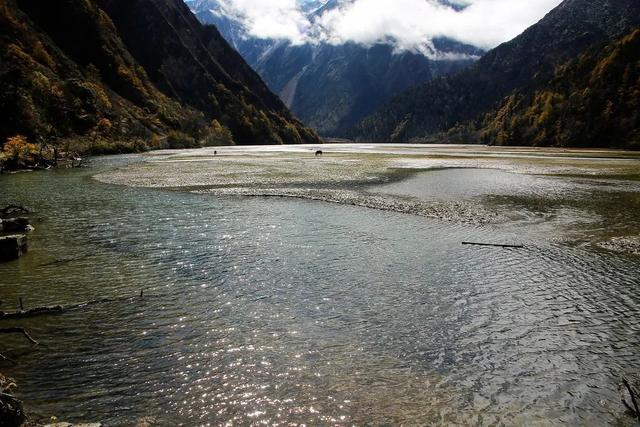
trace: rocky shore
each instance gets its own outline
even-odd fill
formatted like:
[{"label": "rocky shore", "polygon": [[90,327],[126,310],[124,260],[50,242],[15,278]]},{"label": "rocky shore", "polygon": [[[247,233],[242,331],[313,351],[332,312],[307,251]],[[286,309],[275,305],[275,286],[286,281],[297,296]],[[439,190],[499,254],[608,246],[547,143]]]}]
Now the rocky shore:
[{"label": "rocky shore", "polygon": [[0,427],[101,427],[101,423],[75,423],[62,422],[53,417],[45,421],[34,420],[27,416],[24,409],[23,402],[12,394],[12,389],[16,387],[15,382],[11,379],[6,377],[0,373]]},{"label": "rocky shore", "polygon": [[608,250],[616,252],[629,254],[634,255],[640,255],[640,236],[630,236],[626,237],[620,237],[614,238],[608,241],[599,243],[600,247]]}]

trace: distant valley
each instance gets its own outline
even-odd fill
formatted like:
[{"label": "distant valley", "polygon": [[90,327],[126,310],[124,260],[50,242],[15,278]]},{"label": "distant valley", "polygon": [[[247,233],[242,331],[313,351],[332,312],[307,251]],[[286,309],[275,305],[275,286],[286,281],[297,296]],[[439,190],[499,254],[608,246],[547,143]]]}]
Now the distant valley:
[{"label": "distant valley", "polygon": [[[454,73],[471,65],[485,52],[481,49],[445,38],[434,39],[431,45],[424,45],[428,52],[398,51],[390,44],[380,43],[369,46],[352,43],[339,44],[319,43],[293,44],[286,40],[259,39],[247,34],[241,23],[226,11],[219,0],[185,0],[201,22],[215,25],[229,42],[261,76],[272,91],[276,92],[298,118],[324,136],[342,137],[359,121],[396,95],[412,87],[442,76]],[[311,1],[303,5],[310,21],[346,2],[332,1]]]}]

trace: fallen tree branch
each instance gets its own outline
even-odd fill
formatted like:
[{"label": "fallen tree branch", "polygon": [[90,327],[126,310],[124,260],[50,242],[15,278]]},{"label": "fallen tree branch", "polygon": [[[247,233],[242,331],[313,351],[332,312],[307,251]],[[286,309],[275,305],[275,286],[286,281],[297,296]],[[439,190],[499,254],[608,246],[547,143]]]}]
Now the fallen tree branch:
[{"label": "fallen tree branch", "polygon": [[[81,303],[64,306],[62,305],[37,307],[32,309],[25,310],[23,309],[13,312],[4,312],[0,311],[0,320],[17,319],[33,317],[45,315],[50,315],[61,314],[70,311],[77,310],[92,306],[99,304],[115,302],[133,301],[137,297],[121,297],[117,298],[109,298],[87,301]],[[144,294],[144,290],[142,290],[139,298],[142,299]]]},{"label": "fallen tree branch", "polygon": [[38,345],[39,343],[29,335],[29,333],[23,328],[18,327],[15,327],[11,328],[4,328],[0,329],[0,334],[7,334],[20,333],[24,335],[27,340],[28,340],[35,345]]},{"label": "fallen tree branch", "polygon": [[0,361],[6,361],[10,362],[14,364],[16,364],[18,363],[14,360],[8,357],[7,357],[0,353]]},{"label": "fallen tree branch", "polygon": [[0,312],[0,320],[5,319],[11,319],[28,317],[32,317],[40,315],[49,314],[60,313],[66,310],[63,306],[52,306],[50,307],[38,307],[33,309],[16,311],[17,312]]},{"label": "fallen tree branch", "polygon": [[462,242],[462,245],[468,245],[479,246],[492,247],[509,248],[522,249],[526,247],[523,245],[519,245],[499,244],[482,243],[468,242]]},{"label": "fallen tree branch", "polygon": [[84,255],[86,256],[74,257],[57,259],[49,262],[38,265],[41,267],[45,267],[49,266],[58,265],[84,260],[90,257],[90,255]]}]

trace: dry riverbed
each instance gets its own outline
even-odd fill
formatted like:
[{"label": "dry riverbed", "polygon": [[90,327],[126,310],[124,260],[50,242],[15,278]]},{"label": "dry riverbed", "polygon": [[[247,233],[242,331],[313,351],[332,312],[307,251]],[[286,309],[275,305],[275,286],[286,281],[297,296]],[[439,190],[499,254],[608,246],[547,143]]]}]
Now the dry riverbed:
[{"label": "dry riverbed", "polygon": [[[547,238],[590,244],[609,250],[637,254],[640,226],[640,165],[640,153],[606,150],[519,149],[475,146],[336,144],[323,146],[291,146],[243,147],[155,152],[143,156],[143,161],[97,175],[97,180],[107,183],[138,187],[161,188],[220,196],[299,198],[404,213],[477,226],[504,226],[516,228],[537,223]],[[322,149],[323,156],[314,155],[317,149]],[[481,171],[476,174],[457,171]],[[427,193],[422,189],[432,187]]]}]

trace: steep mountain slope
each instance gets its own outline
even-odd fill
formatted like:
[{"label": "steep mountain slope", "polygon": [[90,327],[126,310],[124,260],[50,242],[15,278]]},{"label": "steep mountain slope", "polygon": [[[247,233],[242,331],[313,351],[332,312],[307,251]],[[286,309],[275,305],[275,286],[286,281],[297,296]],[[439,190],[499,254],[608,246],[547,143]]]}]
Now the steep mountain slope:
[{"label": "steep mountain slope", "polygon": [[[247,35],[241,23],[228,16],[218,0],[187,0],[188,5],[202,22],[215,24],[224,36],[262,77],[268,85],[300,119],[326,136],[341,136],[356,123],[395,95],[409,88],[437,77],[458,71],[469,66],[484,52],[479,49],[446,39],[434,40],[434,50],[443,57],[437,60],[415,52],[395,52],[391,45],[380,44],[369,47],[354,44],[332,45],[325,43],[293,45],[287,41],[261,40]],[[310,22],[327,11],[349,0],[331,0],[327,2],[310,2],[306,5]]]},{"label": "steep mountain slope", "polygon": [[37,5],[24,2],[17,3],[13,0],[0,0],[0,80],[2,87],[0,94],[0,140],[2,144],[10,135],[23,134],[35,141],[47,141],[76,134],[85,135],[96,129],[102,118],[110,121],[114,138],[147,138],[154,134],[166,133],[171,129],[179,129],[187,122],[199,120],[201,115],[194,110],[186,109],[157,90],[126,49],[107,16],[91,3],[71,0],[60,0],[46,18],[40,15]]},{"label": "steep mountain slope", "polygon": [[[446,74],[461,70],[474,62],[470,59],[434,61],[421,54],[410,52],[395,53],[390,45],[382,44],[366,47],[350,43],[342,45],[296,46],[285,45],[271,51],[257,60],[256,69],[263,75],[270,86],[300,118],[323,134],[331,136],[344,136],[346,131],[395,95],[409,88]],[[458,55],[464,52],[470,55],[480,55],[480,50],[446,41],[437,41],[444,49],[455,50]]]},{"label": "steep mountain slope", "polygon": [[256,73],[228,45],[215,28],[202,26],[180,0],[129,1],[63,0],[44,3],[38,0],[0,0],[0,83],[4,86],[0,98],[0,112],[4,115],[0,130],[0,142],[16,134],[26,134],[31,140],[51,142],[57,138],[88,137],[92,145],[98,136],[108,139],[137,140],[142,145],[153,139],[160,147],[165,135],[176,146],[231,142],[230,130],[235,143],[285,143],[318,142],[317,136],[294,119],[278,98],[271,93]]},{"label": "steep mountain slope", "polygon": [[598,146],[603,145],[620,148],[640,148],[640,27],[606,46],[597,46],[575,59],[557,68],[553,78],[533,89],[518,91],[504,100],[500,108],[486,117],[483,129],[485,141],[501,145],[569,146],[579,147]]},{"label": "steep mountain slope", "polygon": [[513,40],[498,47],[489,52],[471,68],[453,76],[436,80],[397,97],[355,127],[350,133],[355,139],[381,141],[403,141],[423,139],[455,127],[462,127],[470,122],[478,120],[483,114],[489,111],[514,90],[548,79],[553,74],[555,66],[568,60],[583,52],[592,45],[610,40],[640,23],[640,3],[636,0],[566,0],[538,23]]},{"label": "steep mountain slope", "polygon": [[161,90],[185,103],[221,119],[230,129],[238,143],[284,143],[318,142],[317,137],[293,118],[278,97],[272,94],[260,78],[229,45],[214,27],[202,25],[192,14],[186,5],[179,0],[135,0],[126,2],[119,0],[98,0],[99,5],[111,16],[125,43],[134,56],[149,73],[151,78]]}]

